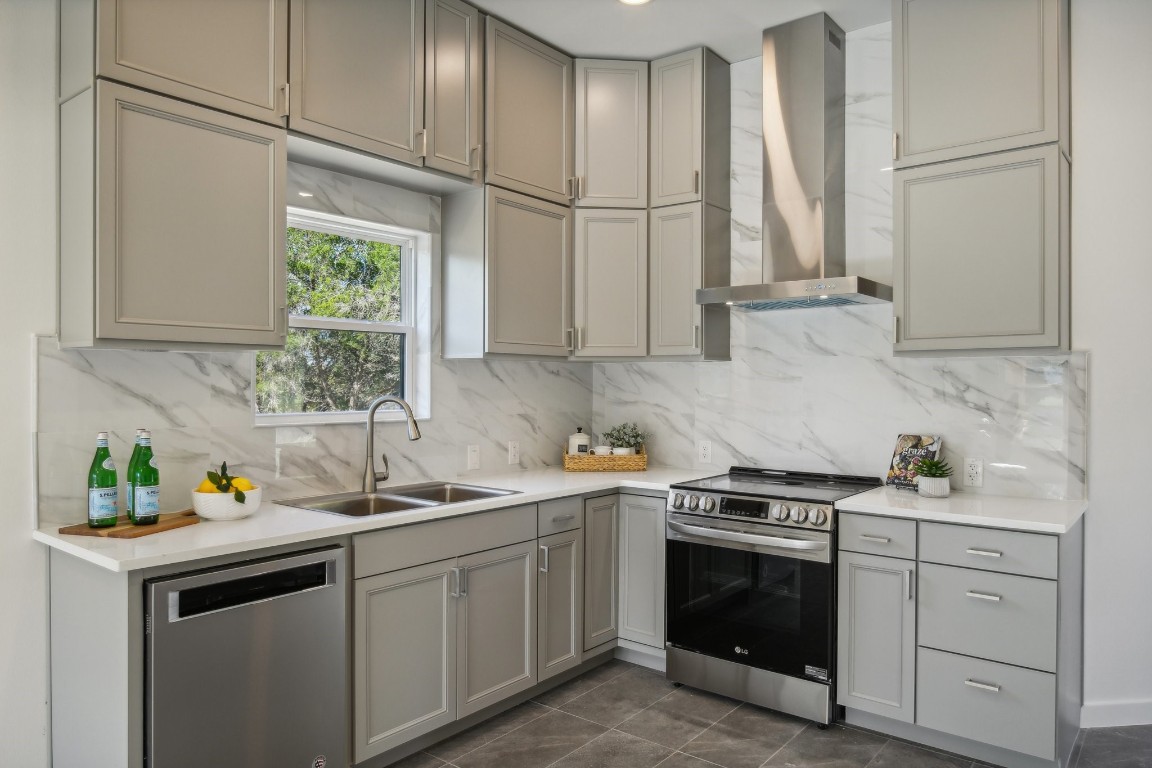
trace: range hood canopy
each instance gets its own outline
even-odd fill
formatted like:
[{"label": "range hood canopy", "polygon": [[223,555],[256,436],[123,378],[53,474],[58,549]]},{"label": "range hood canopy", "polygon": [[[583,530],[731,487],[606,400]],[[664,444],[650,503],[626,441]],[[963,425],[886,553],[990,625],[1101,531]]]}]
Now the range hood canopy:
[{"label": "range hood canopy", "polygon": [[726,304],[749,310],[788,309],[888,302],[892,299],[892,288],[861,277],[845,275],[844,169],[845,58],[843,29],[822,12],[763,31],[763,284],[705,288],[696,292],[698,304]]}]

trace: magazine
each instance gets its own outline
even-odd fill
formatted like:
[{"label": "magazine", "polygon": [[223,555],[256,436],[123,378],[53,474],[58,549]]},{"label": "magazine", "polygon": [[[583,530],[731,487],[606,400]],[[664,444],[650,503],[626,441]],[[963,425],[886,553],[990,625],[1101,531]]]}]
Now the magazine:
[{"label": "magazine", "polygon": [[934,435],[899,435],[886,481],[887,485],[905,489],[916,489],[916,465],[923,459],[936,459],[940,454],[942,446],[942,437]]}]

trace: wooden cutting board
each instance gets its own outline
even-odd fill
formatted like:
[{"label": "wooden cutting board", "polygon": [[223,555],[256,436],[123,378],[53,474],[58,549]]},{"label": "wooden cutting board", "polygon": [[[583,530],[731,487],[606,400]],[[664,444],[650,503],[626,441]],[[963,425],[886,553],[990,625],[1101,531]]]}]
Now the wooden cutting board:
[{"label": "wooden cutting board", "polygon": [[85,523],[61,527],[58,532],[62,534],[127,539],[136,538],[199,523],[200,519],[191,508],[174,513],[161,513],[157,523],[146,525],[135,525],[125,517],[118,518],[116,525],[102,528],[91,528]]}]

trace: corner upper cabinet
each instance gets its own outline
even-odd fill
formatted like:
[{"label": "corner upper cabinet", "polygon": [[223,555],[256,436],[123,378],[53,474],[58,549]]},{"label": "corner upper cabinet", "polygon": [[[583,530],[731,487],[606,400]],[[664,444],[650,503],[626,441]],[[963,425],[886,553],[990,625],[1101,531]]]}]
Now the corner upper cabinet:
[{"label": "corner upper cabinet", "polygon": [[909,169],[896,173],[894,189],[894,305],[896,317],[895,349],[902,352],[989,349],[1069,349],[1069,165],[1056,143],[1050,145]]},{"label": "corner upper cabinet", "polygon": [[486,121],[485,182],[557,203],[567,204],[571,198],[573,142],[573,60],[559,51],[497,20],[489,18],[487,24],[486,61]]},{"label": "corner upper cabinet", "polygon": [[575,333],[573,356],[580,357],[645,356],[647,348],[648,211],[609,209],[601,210],[577,209],[575,233],[574,315]]},{"label": "corner upper cabinet", "polygon": [[960,2],[953,0],[893,0],[894,84],[894,165],[900,168],[1059,141],[1067,151],[1069,79],[1069,0],[1003,0],[994,3]]},{"label": "corner upper cabinet", "polygon": [[60,124],[60,339],[63,346],[179,347],[188,344],[236,345],[251,348],[282,348],[286,331],[285,210],[286,136],[285,130],[102,80],[59,106]]},{"label": "corner upper cabinet", "polygon": [[701,201],[725,209],[730,209],[730,80],[729,65],[707,48],[699,48],[653,61],[651,65],[650,203],[652,208]]},{"label": "corner upper cabinet", "polygon": [[290,127],[296,132],[418,166],[423,155],[425,43],[425,0],[292,0]]},{"label": "corner upper cabinet", "polygon": [[60,7],[60,100],[66,100],[91,86],[94,77],[104,77],[268,123],[282,124],[285,91],[288,78],[288,0],[234,0],[212,4],[209,10],[201,0],[62,0]]},{"label": "corner upper cabinet", "polygon": [[640,61],[578,59],[575,63],[576,82],[575,131],[575,179],[573,192],[577,207],[620,208],[645,208],[647,204],[648,166],[648,62]]}]

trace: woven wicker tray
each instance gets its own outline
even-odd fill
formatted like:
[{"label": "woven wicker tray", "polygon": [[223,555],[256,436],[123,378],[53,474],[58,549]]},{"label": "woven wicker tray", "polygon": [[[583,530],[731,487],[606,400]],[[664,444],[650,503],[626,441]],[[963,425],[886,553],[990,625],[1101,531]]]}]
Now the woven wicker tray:
[{"label": "woven wicker tray", "polygon": [[564,470],[571,472],[593,472],[614,471],[625,472],[646,471],[647,463],[647,455],[645,449],[641,448],[639,453],[634,455],[574,455],[565,453],[563,457]]}]

